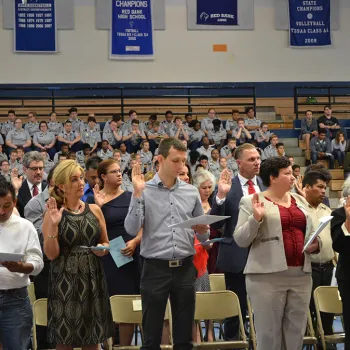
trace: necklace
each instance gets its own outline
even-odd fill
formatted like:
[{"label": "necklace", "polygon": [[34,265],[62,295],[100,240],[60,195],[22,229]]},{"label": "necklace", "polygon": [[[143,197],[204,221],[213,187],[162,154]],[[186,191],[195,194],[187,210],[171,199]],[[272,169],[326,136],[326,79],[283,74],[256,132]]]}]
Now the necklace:
[{"label": "necklace", "polygon": [[71,208],[66,207],[67,210],[73,213],[77,214],[81,211],[82,207],[82,204],[80,204],[77,210],[69,209]]}]

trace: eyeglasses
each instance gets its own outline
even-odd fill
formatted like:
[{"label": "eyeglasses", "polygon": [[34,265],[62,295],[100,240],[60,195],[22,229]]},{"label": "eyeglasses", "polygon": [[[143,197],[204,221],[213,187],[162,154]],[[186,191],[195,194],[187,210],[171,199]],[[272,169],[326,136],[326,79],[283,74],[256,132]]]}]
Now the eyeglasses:
[{"label": "eyeglasses", "polygon": [[29,167],[27,168],[35,172],[38,171],[43,171],[44,169],[44,167]]},{"label": "eyeglasses", "polygon": [[109,174],[115,174],[113,175],[117,174],[121,174],[123,172],[119,169],[117,170],[113,170],[106,173]]}]

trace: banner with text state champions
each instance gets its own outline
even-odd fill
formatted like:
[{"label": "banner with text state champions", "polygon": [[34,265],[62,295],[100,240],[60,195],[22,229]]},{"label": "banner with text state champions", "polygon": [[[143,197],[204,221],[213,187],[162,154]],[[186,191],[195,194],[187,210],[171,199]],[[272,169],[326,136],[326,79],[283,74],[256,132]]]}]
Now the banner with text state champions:
[{"label": "banner with text state champions", "polygon": [[153,34],[152,11],[152,0],[112,0],[112,23],[110,33],[110,58],[115,59],[130,59],[139,60],[154,59]]},{"label": "banner with text state champions", "polygon": [[331,45],[330,13],[330,0],[289,0],[289,26],[290,46],[295,47],[318,47]]},{"label": "banner with text state champions", "polygon": [[238,25],[237,10],[237,0],[197,0],[197,24],[200,25]]},{"label": "banner with text state champions", "polygon": [[57,52],[57,33],[55,13],[55,0],[27,0],[27,3],[23,3],[22,0],[14,0],[15,11],[14,40],[14,52],[21,52],[44,53],[53,53]]}]

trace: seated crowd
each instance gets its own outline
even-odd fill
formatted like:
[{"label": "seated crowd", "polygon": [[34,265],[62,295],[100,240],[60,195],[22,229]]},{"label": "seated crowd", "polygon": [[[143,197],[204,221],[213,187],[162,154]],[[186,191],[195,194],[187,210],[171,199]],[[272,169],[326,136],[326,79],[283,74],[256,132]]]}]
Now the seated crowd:
[{"label": "seated crowd", "polygon": [[[174,118],[171,111],[167,111],[162,122],[153,114],[146,123],[141,123],[132,109],[126,122],[117,114],[101,130],[94,116],[90,115],[86,124],[79,120],[76,107],[69,110],[70,117],[63,125],[56,121],[56,113],[51,113],[49,122],[37,122],[35,113],[29,113],[30,122],[24,127],[13,111],[9,111],[9,120],[0,127],[6,141],[1,153],[0,202],[0,232],[7,240],[0,239],[0,250],[25,254],[22,262],[3,262],[0,271],[0,298],[4,306],[0,320],[0,341],[6,350],[27,350],[30,342],[32,318],[26,287],[32,274],[37,298],[48,298],[48,327],[37,327],[38,349],[55,348],[61,350],[77,348],[98,350],[98,345],[113,337],[115,343],[124,346],[132,344],[134,325],[113,324],[109,296],[142,294],[144,349],[158,349],[160,344],[170,344],[169,322],[164,321],[165,304],[170,294],[173,311],[174,348],[190,350],[192,341],[200,342],[199,330],[194,324],[194,291],[210,291],[209,273],[225,273],[226,288],[238,294],[243,316],[247,313],[247,293],[254,309],[259,350],[280,350],[284,340],[287,350],[301,350],[310,303],[311,318],[316,318],[311,293],[318,286],[331,284],[334,253],[329,225],[304,253],[301,249],[322,216],[331,215],[331,210],[324,204],[326,187],[331,179],[329,171],[321,165],[310,165],[301,180],[299,166],[292,163],[294,158],[285,156],[285,148],[276,135],[270,132],[267,123],[256,120],[254,109],[248,107],[245,118],[239,118],[239,110],[233,110],[231,119],[224,125],[211,108],[203,121],[193,120],[191,115]],[[333,168],[336,151],[338,145],[345,142],[325,119],[309,134],[303,126],[314,123],[309,110],[302,126],[302,137],[310,148],[312,163],[325,158]],[[229,219],[210,225],[198,225],[185,229],[168,227],[184,218],[190,215],[228,215]],[[224,320],[224,340],[235,340],[239,335],[238,317]],[[119,237],[124,244],[120,254],[130,262],[119,267],[107,249]],[[206,323],[206,340],[215,339],[212,321]],[[332,334],[332,319],[325,318],[325,333]],[[208,239],[225,238],[219,243],[203,245]],[[350,201],[346,208],[346,229],[350,216]],[[343,294],[348,291],[348,282],[343,282]],[[15,225],[18,232],[14,237],[10,227]],[[337,235],[349,233],[337,227]],[[160,229],[166,221],[168,232]],[[99,246],[99,250],[85,248]]]}]

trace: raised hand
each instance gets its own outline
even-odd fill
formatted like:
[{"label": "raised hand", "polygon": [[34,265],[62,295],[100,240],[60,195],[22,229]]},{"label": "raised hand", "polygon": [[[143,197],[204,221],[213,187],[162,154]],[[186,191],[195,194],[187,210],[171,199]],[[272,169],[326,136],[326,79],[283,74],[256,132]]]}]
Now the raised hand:
[{"label": "raised hand", "polygon": [[260,202],[259,199],[259,195],[256,193],[255,193],[252,198],[252,202],[253,214],[254,217],[257,221],[261,221],[265,214],[265,212],[264,203]]},{"label": "raised hand", "polygon": [[18,177],[18,169],[14,168],[11,172],[11,182],[14,188],[15,188],[15,191],[17,194],[22,185],[23,180],[23,176]]},{"label": "raised hand", "polygon": [[55,199],[51,197],[50,197],[47,202],[47,216],[51,225],[55,226],[59,226],[58,225],[62,218],[62,214],[64,209],[63,206],[60,210],[57,208],[57,204]]},{"label": "raised hand", "polygon": [[227,198],[226,197],[231,188],[232,182],[232,176],[231,172],[227,169],[224,169],[220,175],[219,181],[218,184],[218,195],[219,199]]},{"label": "raised hand", "polygon": [[103,193],[101,192],[98,184],[96,184],[93,189],[95,204],[97,205],[101,208],[103,205],[105,201],[105,193]]},{"label": "raised hand", "polygon": [[298,194],[304,197],[305,199],[306,197],[305,188],[304,190],[302,184],[303,178],[304,177],[300,175],[299,177],[298,175],[297,181],[295,183],[295,189],[297,190]]},{"label": "raised hand", "polygon": [[136,164],[132,170],[132,182],[134,190],[134,196],[139,197],[141,197],[142,193],[145,188],[145,185],[144,176],[141,171],[141,167],[140,164]]}]

